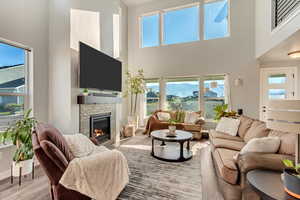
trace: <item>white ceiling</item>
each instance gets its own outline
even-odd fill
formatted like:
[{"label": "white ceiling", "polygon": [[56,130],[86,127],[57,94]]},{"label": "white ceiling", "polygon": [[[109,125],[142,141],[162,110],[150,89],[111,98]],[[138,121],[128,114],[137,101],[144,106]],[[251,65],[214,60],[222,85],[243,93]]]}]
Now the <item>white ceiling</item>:
[{"label": "white ceiling", "polygon": [[134,6],[139,5],[153,1],[160,1],[158,0],[123,0],[124,3],[129,6]]},{"label": "white ceiling", "polygon": [[[296,51],[300,50],[300,31],[297,31],[297,32],[284,41],[280,44],[268,52],[259,59],[260,61],[264,63],[282,61],[296,61],[292,59],[287,55],[289,52]],[[295,60],[300,60],[298,59],[297,59]]]}]

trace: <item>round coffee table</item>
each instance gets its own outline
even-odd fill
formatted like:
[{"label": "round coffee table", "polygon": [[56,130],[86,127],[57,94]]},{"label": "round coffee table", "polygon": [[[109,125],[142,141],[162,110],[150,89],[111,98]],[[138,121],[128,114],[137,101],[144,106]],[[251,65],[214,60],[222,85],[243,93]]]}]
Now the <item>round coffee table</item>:
[{"label": "round coffee table", "polygon": [[[188,160],[192,158],[193,154],[190,150],[190,142],[193,136],[192,133],[186,132],[187,131],[176,130],[176,136],[174,137],[168,137],[167,134],[170,130],[157,130],[159,131],[154,131],[151,133],[152,141],[152,150],[151,155],[156,158],[160,160],[171,162],[183,162]],[[156,146],[155,144],[155,140],[161,141],[162,142],[160,146]],[[179,147],[178,149],[178,145],[172,144],[170,143],[179,143]],[[187,142],[187,145],[185,149],[184,147],[184,143]]]}]

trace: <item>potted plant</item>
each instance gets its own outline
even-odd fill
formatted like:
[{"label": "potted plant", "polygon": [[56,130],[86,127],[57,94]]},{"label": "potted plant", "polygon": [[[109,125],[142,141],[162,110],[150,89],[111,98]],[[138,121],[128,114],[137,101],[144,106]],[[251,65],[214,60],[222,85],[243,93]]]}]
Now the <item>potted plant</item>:
[{"label": "potted plant", "polygon": [[282,177],[283,175],[283,182],[285,191],[290,195],[297,198],[300,198],[300,164],[294,165],[293,161],[289,160],[283,160],[284,165],[288,168],[286,170],[285,168]]},{"label": "potted plant", "polygon": [[169,125],[168,127],[169,131],[168,136],[175,136],[176,134],[176,125],[177,121],[173,119],[171,119],[168,121]]},{"label": "potted plant", "polygon": [[20,167],[22,167],[22,175],[30,174],[32,172],[33,168],[33,160],[34,152],[33,154],[32,144],[31,133],[35,126],[37,121],[32,117],[30,117],[31,109],[29,109],[29,110],[25,112],[23,119],[22,119],[18,121],[12,126],[7,129],[1,136],[1,141],[4,142],[8,140],[11,140],[14,145],[16,146],[16,150],[13,156],[13,160],[12,167],[13,176],[18,177],[19,175]]},{"label": "potted plant", "polygon": [[140,69],[137,74],[134,74],[128,71],[129,72],[126,72],[127,79],[126,82],[126,89],[124,95],[126,97],[130,96],[130,111],[128,119],[128,123],[136,126],[137,129],[138,127],[138,121],[139,121],[137,113],[137,109],[139,97],[140,94],[144,94],[146,91],[146,87],[144,77],[144,73],[142,69]]},{"label": "potted plant", "polygon": [[88,96],[89,95],[89,91],[86,87],[85,90],[84,88],[82,93],[84,96]]},{"label": "potted plant", "polygon": [[223,117],[236,117],[237,113],[236,111],[227,111],[228,109],[228,104],[224,104],[222,105],[217,105],[214,109],[215,114],[216,114],[214,119],[217,121],[218,121]]}]

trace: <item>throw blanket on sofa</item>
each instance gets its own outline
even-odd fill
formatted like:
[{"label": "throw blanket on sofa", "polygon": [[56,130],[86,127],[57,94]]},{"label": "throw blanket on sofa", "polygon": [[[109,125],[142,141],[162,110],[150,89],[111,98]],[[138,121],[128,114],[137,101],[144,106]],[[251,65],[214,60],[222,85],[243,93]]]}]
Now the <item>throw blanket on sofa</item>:
[{"label": "throw blanket on sofa", "polygon": [[[68,143],[71,147],[71,151],[79,152],[78,148],[82,145],[94,145],[89,148],[84,148],[90,151],[93,149],[92,153],[88,153],[88,155],[83,157],[78,157],[72,160],[69,164],[67,168],[60,181],[60,184],[69,189],[77,191],[85,195],[97,200],[115,200],[126,185],[129,181],[129,170],[126,158],[124,156],[122,153],[116,150],[109,150],[104,147],[99,147],[87,141],[81,137],[76,137],[79,139],[71,139],[66,138]],[[80,140],[81,145],[73,145]]]}]

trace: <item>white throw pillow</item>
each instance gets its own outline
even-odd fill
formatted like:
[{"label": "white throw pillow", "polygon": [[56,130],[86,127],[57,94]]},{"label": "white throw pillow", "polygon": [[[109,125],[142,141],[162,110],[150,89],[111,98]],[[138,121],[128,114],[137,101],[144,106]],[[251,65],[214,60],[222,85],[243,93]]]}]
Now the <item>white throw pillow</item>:
[{"label": "white throw pillow", "polygon": [[92,154],[96,146],[88,137],[82,134],[76,134],[72,135],[64,135],[64,136],[69,147],[71,151],[76,158],[84,157],[89,155]]},{"label": "white throw pillow", "polygon": [[276,153],[279,149],[281,141],[279,137],[265,137],[261,138],[254,138],[249,141],[242,149],[239,154],[242,155],[250,152],[265,153]]},{"label": "white throw pillow", "polygon": [[222,132],[232,136],[237,136],[238,129],[240,124],[240,120],[238,119],[229,118],[223,117],[219,122],[216,128],[216,131]]},{"label": "white throw pillow", "polygon": [[187,124],[195,124],[200,118],[201,117],[200,114],[199,114],[195,112],[186,112],[185,115],[184,123]]},{"label": "white throw pillow", "polygon": [[170,117],[170,113],[164,112],[159,112],[158,111],[157,116],[160,121],[166,121],[170,120],[171,116]]}]

